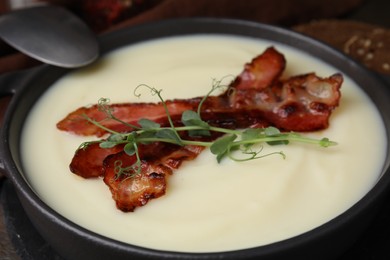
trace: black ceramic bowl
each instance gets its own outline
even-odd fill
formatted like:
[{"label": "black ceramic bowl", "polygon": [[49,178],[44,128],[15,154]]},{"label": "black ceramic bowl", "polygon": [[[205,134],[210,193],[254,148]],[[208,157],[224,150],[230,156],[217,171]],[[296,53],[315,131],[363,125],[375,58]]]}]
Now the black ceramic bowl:
[{"label": "black ceramic bowl", "polygon": [[[344,213],[319,227],[296,237],[268,245],[242,250],[217,253],[183,253],[154,250],[131,245],[115,241],[94,233],[69,221],[46,205],[33,191],[24,177],[23,167],[20,155],[20,137],[25,119],[39,97],[57,80],[70,71],[65,69],[45,65],[32,70],[13,74],[0,78],[0,95],[14,94],[12,100],[8,108],[1,134],[1,156],[0,167],[7,175],[15,187],[21,202],[27,214],[38,231],[61,255],[68,259],[259,259],[334,259],[351,245],[373,217],[390,183],[390,175],[388,171],[390,156],[388,152],[382,170],[381,177],[376,184],[363,198]],[[342,54],[321,43],[293,32],[276,27],[243,21],[207,19],[185,19],[181,20],[168,21],[128,28],[110,33],[99,38],[103,54],[119,47],[147,40],[170,36],[189,35],[201,33],[237,35],[269,40],[298,48],[330,64],[354,80],[368,95],[373,100],[381,114],[386,130],[387,139],[390,140],[390,113],[389,90],[384,83],[359,65]]]}]

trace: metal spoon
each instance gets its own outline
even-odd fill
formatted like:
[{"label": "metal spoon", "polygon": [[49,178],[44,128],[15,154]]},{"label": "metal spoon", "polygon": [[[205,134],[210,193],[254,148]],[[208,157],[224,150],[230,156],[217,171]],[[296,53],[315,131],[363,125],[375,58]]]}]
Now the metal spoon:
[{"label": "metal spoon", "polygon": [[13,11],[1,16],[0,17],[0,38],[16,49],[42,62],[62,67],[71,68],[84,66],[94,61],[98,56],[99,49],[96,37],[83,21],[64,8],[57,6],[44,5]]}]

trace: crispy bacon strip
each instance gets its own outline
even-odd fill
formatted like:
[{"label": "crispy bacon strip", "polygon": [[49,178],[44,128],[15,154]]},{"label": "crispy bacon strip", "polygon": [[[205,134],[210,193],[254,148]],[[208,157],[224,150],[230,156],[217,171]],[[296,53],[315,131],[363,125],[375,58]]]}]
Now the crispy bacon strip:
[{"label": "crispy bacon strip", "polygon": [[[104,160],[111,155],[119,153],[123,151],[123,145],[118,145],[112,148],[101,148],[98,143],[93,143],[85,147],[78,149],[75,153],[70,164],[70,168],[71,172],[84,178],[104,177],[106,169],[104,165]],[[152,162],[160,161],[167,167],[171,169],[177,169],[183,161],[193,159],[205,148],[198,146],[186,146],[182,147],[171,144],[156,142],[146,145],[139,144],[138,146],[141,158],[145,161],[154,161]],[[215,139],[215,137],[209,137],[208,140]]]},{"label": "crispy bacon strip", "polygon": [[[83,148],[77,150],[69,167],[73,173],[85,178],[93,178],[101,176],[106,184],[110,189],[112,196],[116,203],[117,208],[125,212],[133,211],[137,207],[145,205],[150,199],[159,197],[165,194],[167,177],[172,174],[172,171],[179,168],[183,161],[187,161],[195,159],[204,148],[197,146],[186,146],[182,147],[170,144],[156,142],[148,145],[139,145],[140,158],[143,157],[140,174],[133,171],[134,176],[119,175],[118,171],[132,166],[136,161],[136,157],[127,155],[123,150],[123,146],[119,146],[112,148],[100,148],[98,144],[94,143]],[[127,170],[132,174],[132,170]]]},{"label": "crispy bacon strip", "polygon": [[136,161],[135,156],[129,156],[123,152],[122,152],[108,156],[104,161],[105,172],[103,180],[110,189],[112,196],[116,203],[117,208],[125,212],[132,211],[137,207],[145,205],[150,199],[159,197],[165,194],[166,186],[166,179],[167,175],[171,174],[171,170],[169,168],[165,167],[157,162],[149,162],[143,161],[141,167],[141,173],[128,178],[123,177],[117,178],[116,176],[117,162],[121,162],[121,167],[131,167]]},{"label": "crispy bacon strip", "polygon": [[117,208],[125,212],[134,211],[135,208],[145,205],[150,199],[157,198],[165,194],[167,177],[172,174],[172,170],[178,168],[184,160],[193,160],[204,148],[196,146],[188,146],[180,147],[167,144],[155,143],[152,148],[159,146],[159,150],[167,150],[156,154],[154,149],[150,149],[150,147],[143,147],[139,150],[143,153],[143,159],[141,165],[141,172],[130,177],[123,175],[117,178],[118,164],[119,161],[122,168],[131,167],[136,161],[135,156],[130,156],[124,153],[123,151],[109,156],[104,160],[103,165],[105,169],[104,177],[104,181],[109,188],[116,203]]},{"label": "crispy bacon strip", "polygon": [[269,47],[260,55],[256,57],[249,63],[245,64],[244,69],[238,77],[237,76],[232,85],[235,89],[255,89],[260,90],[268,87],[272,85],[277,81],[278,81],[284,70],[286,65],[285,57],[274,48],[273,47]]},{"label": "crispy bacon strip", "polygon": [[[313,73],[294,77],[284,80],[278,79],[285,68],[284,56],[271,47],[247,64],[243,72],[234,80],[229,89],[222,95],[209,97],[202,107],[202,116],[211,123],[221,121],[221,117],[234,127],[247,127],[253,125],[273,125],[281,130],[296,131],[312,131],[328,127],[328,119],[332,111],[338,104],[340,96],[340,89],[343,79],[339,73],[327,78],[319,78]],[[123,103],[110,105],[113,115],[130,124],[137,125],[138,120],[146,116],[150,119],[163,125],[167,124],[166,111],[161,103]],[[58,129],[70,132],[79,135],[91,135],[102,136],[107,133],[102,129],[85,121],[83,114],[99,122],[107,117],[105,113],[99,110],[97,105],[89,107],[82,107],[71,113],[57,124]],[[170,115],[179,121],[182,113],[186,110],[196,110],[202,97],[183,100],[171,100],[166,102]],[[133,130],[125,125],[113,120],[103,120],[102,125],[119,132],[127,132]]]},{"label": "crispy bacon strip", "polygon": [[[245,65],[244,71],[232,82],[227,91],[219,96],[208,97],[202,107],[202,119],[213,125],[229,128],[265,127],[271,125],[275,126],[282,130],[293,131],[312,131],[328,127],[330,114],[334,108],[338,106],[340,97],[340,89],[343,79],[339,73],[327,78],[321,78],[312,73],[297,76],[283,80],[279,79],[285,67],[284,56],[271,47],[259,56],[253,59],[251,63]],[[165,194],[167,177],[185,161],[193,160],[204,148],[190,145],[183,147],[162,143],[156,143],[149,145],[140,145],[139,149],[142,160],[141,173],[131,177],[117,176],[119,169],[117,163],[121,162],[122,169],[134,164],[135,158],[124,153],[121,146],[110,149],[102,149],[96,143],[76,152],[70,166],[72,172],[85,178],[90,178],[100,176],[104,177],[104,181],[109,187],[118,208],[124,211],[132,211],[137,207],[144,205],[151,199],[159,197]],[[166,113],[161,103],[110,104],[113,115],[131,124],[137,124],[138,120],[145,117],[163,125],[167,124]],[[92,124],[86,124],[83,114],[98,121],[105,119],[106,115],[96,105],[88,108],[83,107],[71,113],[56,125],[59,129],[81,135],[90,135],[103,136],[106,132]],[[166,102],[169,112],[176,123],[180,124],[181,114],[186,110],[196,110],[202,97],[185,100],[171,100]],[[134,130],[113,120],[105,120],[102,125],[119,132],[126,132]]]},{"label": "crispy bacon strip", "polygon": [[269,125],[273,125],[282,130],[291,131],[313,131],[327,128],[329,124],[329,118],[334,108],[338,106],[340,97],[340,88],[344,78],[339,74],[335,74],[327,78],[321,78],[310,72],[309,74],[296,76],[279,82],[261,91],[254,89],[235,89],[236,93],[229,96],[232,110],[237,111],[247,111],[252,114],[256,118],[264,119]]},{"label": "crispy bacon strip", "polygon": [[105,171],[103,164],[104,159],[109,155],[118,153],[123,150],[123,146],[118,145],[112,148],[108,148],[104,149],[100,148],[98,143],[92,143],[86,147],[78,149],[75,154],[69,166],[71,171],[72,172],[84,178],[91,178],[98,177],[103,175]]},{"label": "crispy bacon strip", "polygon": [[[251,63],[245,65],[244,71],[236,78],[231,87],[235,89],[255,89],[260,90],[268,87],[278,80],[285,67],[285,60],[283,55],[278,52],[274,48],[270,47],[261,55],[253,59]],[[83,116],[84,114],[97,121],[101,121],[107,117],[105,113],[99,110],[98,105],[88,107],[82,107],[71,113],[57,124],[58,129],[80,135],[91,135],[102,136],[107,133],[100,128],[87,122]],[[113,115],[128,123],[136,125],[138,120],[148,115],[148,119],[155,121],[162,124],[166,124],[166,113],[161,103],[123,103],[110,105]],[[186,110],[196,110],[202,97],[183,100],[175,99],[166,102],[169,112],[173,118],[180,118],[181,114]],[[225,114],[229,113],[233,115],[236,111],[232,110],[227,94],[216,97],[210,97],[208,101],[203,107],[207,113],[215,113],[220,110]],[[109,128],[119,132],[127,132],[133,130],[120,123],[113,120],[105,120],[102,124]]]}]

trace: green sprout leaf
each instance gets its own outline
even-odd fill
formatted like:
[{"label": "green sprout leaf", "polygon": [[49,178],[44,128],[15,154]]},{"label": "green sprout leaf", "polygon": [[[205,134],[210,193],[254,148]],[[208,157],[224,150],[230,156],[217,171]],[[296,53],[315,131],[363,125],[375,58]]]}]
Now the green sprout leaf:
[{"label": "green sprout leaf", "polygon": [[155,136],[162,139],[161,140],[161,141],[168,142],[180,145],[182,145],[181,139],[179,139],[175,131],[171,129],[167,128],[166,128],[158,131]]},{"label": "green sprout leaf", "polygon": [[243,130],[241,135],[241,139],[244,140],[250,140],[258,138],[262,138],[260,137],[264,136],[264,130],[261,128],[250,128]]},{"label": "green sprout leaf", "polygon": [[209,124],[201,119],[200,115],[194,111],[190,110],[189,110],[182,112],[182,117],[181,119],[182,123],[186,126],[195,126],[201,128],[199,129],[189,130],[188,132],[190,137],[199,136],[210,136],[211,134],[209,130]]},{"label": "green sprout leaf", "polygon": [[119,142],[123,140],[124,140],[124,135],[122,134],[111,134],[107,139],[108,141],[115,142]]},{"label": "green sprout leaf", "polygon": [[138,123],[141,127],[141,128],[145,130],[156,129],[160,128],[160,124],[157,123],[153,121],[148,119],[143,118],[139,120]]},{"label": "green sprout leaf", "polygon": [[276,136],[281,134],[280,130],[275,127],[271,126],[269,127],[263,129],[265,130],[263,130],[265,135],[268,136]]},{"label": "green sprout leaf", "polygon": [[220,138],[213,142],[213,143],[210,147],[210,149],[211,153],[217,155],[217,161],[220,162],[223,157],[227,154],[232,144],[237,137],[237,135],[227,135]]},{"label": "green sprout leaf", "polygon": [[98,145],[102,148],[105,148],[106,149],[115,147],[118,143],[116,142],[109,141],[106,141],[102,142]]},{"label": "green sprout leaf", "polygon": [[[241,135],[241,140],[243,141],[252,140],[260,138],[264,136],[264,130],[261,128],[250,128],[244,130]],[[249,149],[255,143],[249,143],[251,142],[243,144],[243,145],[245,149]]]},{"label": "green sprout leaf", "polygon": [[[277,137],[282,135],[279,129],[278,129],[275,127],[272,126],[265,128],[264,131],[265,136],[270,137]],[[267,144],[272,145],[286,145],[290,142],[287,140],[279,140],[277,141],[268,141]]]},{"label": "green sprout leaf", "polygon": [[207,123],[203,121],[199,115],[199,114],[194,111],[190,110],[187,110],[182,113],[182,117],[181,119],[184,125],[189,126],[203,126],[207,127],[208,125]]},{"label": "green sprout leaf", "polygon": [[136,148],[134,144],[132,143],[127,143],[124,147],[124,151],[127,155],[131,156],[135,154],[136,152]]}]

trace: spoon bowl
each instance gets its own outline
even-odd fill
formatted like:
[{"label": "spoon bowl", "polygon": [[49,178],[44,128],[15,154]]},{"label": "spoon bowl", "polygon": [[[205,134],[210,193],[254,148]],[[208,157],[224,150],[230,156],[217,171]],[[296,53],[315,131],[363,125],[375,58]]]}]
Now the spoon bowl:
[{"label": "spoon bowl", "polygon": [[0,37],[7,43],[16,49],[42,62],[61,67],[72,68],[84,66],[92,62],[98,57],[99,49],[98,43],[95,35],[82,20],[66,9],[58,6],[44,5],[18,10],[5,14],[0,17]]}]

